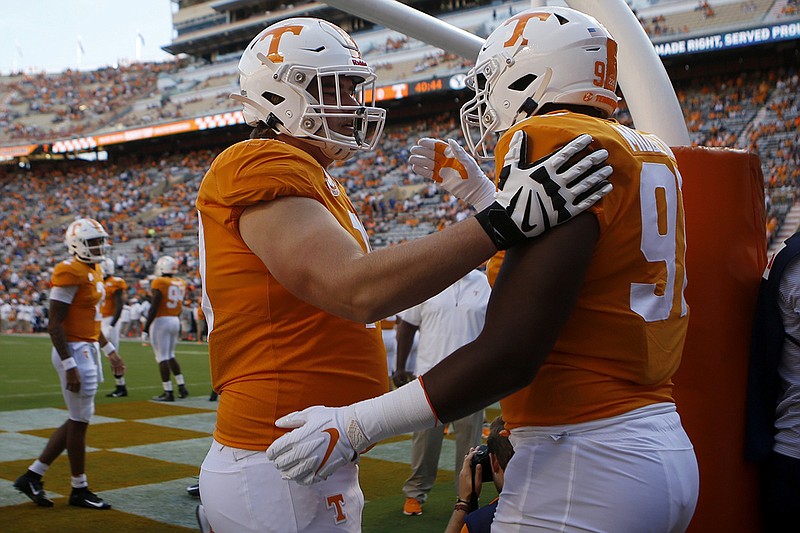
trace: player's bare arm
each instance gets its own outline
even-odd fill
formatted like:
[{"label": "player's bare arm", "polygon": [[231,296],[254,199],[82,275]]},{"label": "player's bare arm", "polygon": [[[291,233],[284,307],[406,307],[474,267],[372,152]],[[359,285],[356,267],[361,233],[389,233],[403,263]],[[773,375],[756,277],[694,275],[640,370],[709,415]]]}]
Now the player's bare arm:
[{"label": "player's bare arm", "polygon": [[[66,335],[63,324],[68,312],[70,304],[56,300],[50,299],[49,309],[48,333],[54,346],[62,361],[73,358],[68,347]],[[79,392],[81,385],[80,375],[75,367],[66,370],[66,389],[75,392]]]},{"label": "player's bare arm", "polygon": [[[535,241],[509,250],[494,286],[487,310],[485,328],[476,340],[458,350],[423,376],[428,397],[440,420],[446,422],[460,418],[506,396],[531,382],[550,351],[573,308],[585,276],[599,231],[594,214],[583,213],[567,223],[551,230]],[[470,390],[475,392],[465,397],[462,390]],[[532,302],[547,302],[547,305],[532,305]]]},{"label": "player's bare arm", "polygon": [[147,319],[145,325],[143,329],[143,333],[149,333],[149,328],[156,316],[163,297],[162,293],[158,290],[154,289],[151,294],[151,306],[149,310]]},{"label": "player's bare arm", "polygon": [[118,354],[114,345],[110,343],[101,330],[99,337],[99,343],[104,353],[108,358],[113,371],[115,375],[119,375],[124,374],[125,368],[124,362]]},{"label": "player's bare arm", "polygon": [[370,253],[364,252],[359,244],[319,202],[308,198],[287,197],[248,208],[240,218],[240,232],[245,242],[282,285],[298,297],[324,310],[355,321],[372,322],[400,311],[428,298],[462,277],[473,268],[493,255],[498,250],[475,219],[470,219],[424,238]]},{"label": "player's bare arm", "polygon": [[125,304],[123,290],[117,290],[113,295],[115,309],[111,325],[113,328],[117,323],[121,315],[124,304]]}]

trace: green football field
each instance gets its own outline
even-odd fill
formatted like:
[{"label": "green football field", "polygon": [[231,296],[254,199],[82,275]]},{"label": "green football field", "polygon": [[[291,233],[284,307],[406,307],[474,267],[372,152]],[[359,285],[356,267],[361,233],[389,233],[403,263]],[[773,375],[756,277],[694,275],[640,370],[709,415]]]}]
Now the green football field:
[{"label": "green football field", "polygon": [[[197,501],[186,494],[185,487],[194,483],[214,429],[216,403],[208,401],[210,386],[206,345],[189,342],[180,343],[176,351],[191,396],[168,404],[149,401],[162,390],[151,348],[136,341],[123,341],[119,352],[126,362],[129,397],[117,399],[104,397],[113,387],[113,379],[106,365],[107,378],[96,398],[97,410],[88,434],[87,472],[91,488],[114,506],[111,511],[100,512],[69,507],[65,499],[69,492],[68,462],[65,455],[55,461],[45,477],[46,489],[56,504],[53,508],[39,508],[10,486],[40,452],[51,432],[67,419],[58,379],[50,361],[51,345],[47,336],[0,335],[0,514],[9,531],[90,533],[176,532],[197,531],[194,513]],[[401,513],[404,497],[401,488],[410,471],[410,434],[380,443],[361,459],[361,485],[367,502],[363,517],[363,532],[443,532],[454,504],[454,441],[449,436],[444,442],[436,484],[421,516],[407,517]],[[485,487],[482,502],[489,502],[496,494]],[[487,421],[500,414],[497,409],[486,409]]]}]

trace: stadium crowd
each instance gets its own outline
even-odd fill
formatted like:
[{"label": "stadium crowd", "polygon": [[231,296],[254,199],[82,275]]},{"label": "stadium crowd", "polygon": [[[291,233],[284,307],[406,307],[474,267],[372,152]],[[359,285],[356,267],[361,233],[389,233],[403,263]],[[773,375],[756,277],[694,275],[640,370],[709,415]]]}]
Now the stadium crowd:
[{"label": "stadium crowd", "polygon": [[[46,323],[46,297],[50,272],[61,256],[63,230],[78,214],[102,220],[111,235],[119,274],[129,280],[131,300],[146,301],[153,265],[163,253],[178,258],[180,272],[189,282],[188,309],[196,308],[199,296],[194,198],[203,174],[218,151],[212,148],[184,153],[166,153],[157,158],[132,155],[102,163],[80,161],[40,164],[34,170],[0,166],[0,327],[4,331],[41,330]],[[739,147],[758,152],[762,159],[768,210],[767,237],[773,240],[788,209],[796,202],[800,163],[800,104],[797,97],[799,80],[797,71],[772,70],[742,73],[734,77],[716,77],[675,85],[694,145]],[[461,137],[456,115],[450,113],[411,122],[391,124],[391,117],[379,149],[333,166],[332,172],[345,186],[360,213],[374,248],[388,246],[438,230],[469,215],[470,208],[410,171],[407,161],[409,147],[420,137]],[[178,68],[172,63],[87,73],[64,72],[52,91],[36,89],[50,85],[53,76],[31,76],[20,82],[31,102],[37,93],[53,93],[43,100],[51,108],[67,106],[73,97],[67,88],[73,79],[99,84],[113,75],[116,99],[97,93],[104,103],[88,116],[112,113],[128,98],[121,97],[148,91],[160,71]],[[89,123],[67,117],[64,127],[84,129]],[[624,124],[632,121],[623,103],[615,118]],[[137,71],[147,73],[134,83]],[[5,119],[14,122],[6,112]]]},{"label": "stadium crowd", "polygon": [[48,140],[82,134],[97,130],[126,112],[132,101],[155,91],[159,74],[178,70],[180,61],[153,63],[135,63],[117,68],[107,68],[91,71],[68,71],[52,74],[21,74],[4,79],[0,86],[5,97],[0,108],[0,142]]}]

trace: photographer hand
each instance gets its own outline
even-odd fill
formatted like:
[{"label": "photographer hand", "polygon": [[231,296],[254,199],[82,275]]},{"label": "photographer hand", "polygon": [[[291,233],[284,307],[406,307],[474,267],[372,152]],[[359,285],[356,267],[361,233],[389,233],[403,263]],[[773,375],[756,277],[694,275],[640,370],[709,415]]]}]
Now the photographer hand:
[{"label": "photographer hand", "polygon": [[459,474],[458,499],[469,503],[473,492],[479,497],[482,485],[482,465],[477,464],[474,479],[474,487],[473,484],[473,478],[471,465],[471,461],[477,451],[477,447],[472,447],[469,452],[465,457],[463,463],[462,468]]}]

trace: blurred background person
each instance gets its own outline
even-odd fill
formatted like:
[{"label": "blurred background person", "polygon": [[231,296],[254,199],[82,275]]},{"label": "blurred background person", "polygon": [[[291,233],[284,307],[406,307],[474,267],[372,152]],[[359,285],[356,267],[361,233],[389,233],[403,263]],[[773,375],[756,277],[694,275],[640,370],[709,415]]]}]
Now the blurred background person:
[{"label": "blurred background person", "polygon": [[476,508],[481,493],[483,481],[487,479],[486,471],[490,471],[492,480],[499,496],[503,490],[505,470],[514,452],[503,420],[500,415],[491,422],[485,450],[487,455],[484,460],[476,461],[476,456],[481,450],[477,447],[471,449],[464,459],[457,478],[458,488],[458,497],[453,512],[444,533],[489,533],[498,503],[499,497],[483,507]]},{"label": "blurred background person", "polygon": [[151,283],[151,304],[142,334],[144,340],[149,336],[158,366],[164,392],[153,400],[171,402],[175,400],[172,381],[170,377],[172,373],[178,386],[178,394],[181,399],[189,395],[180,366],[175,356],[175,348],[180,335],[181,327],[180,320],[186,288],[186,282],[177,276],[178,263],[173,257],[164,255],[158,259],[154,272],[155,278]]},{"label": "blurred background person", "polygon": [[[393,377],[395,386],[400,387],[416,377],[404,369],[415,336],[419,331],[419,344],[417,352],[416,375],[424,374],[451,353],[476,338],[484,326],[487,305],[491,291],[486,275],[481,270],[475,269],[438,294],[416,306],[399,313],[400,321],[397,328],[397,370]],[[422,515],[422,506],[435,482],[437,474],[446,424],[414,432],[412,441],[411,462],[411,474],[402,487],[406,497],[403,509],[405,515]],[[452,422],[456,437],[455,472],[459,469],[462,459],[471,448],[480,444],[484,419],[483,409]],[[456,493],[459,487],[456,479]]]},{"label": "blurred background person", "polygon": [[[101,316],[101,326],[104,336],[117,347],[118,353],[119,351],[122,323],[121,319],[126,302],[128,285],[124,279],[115,275],[115,263],[109,256],[101,263],[104,279],[105,296],[102,301],[100,310]],[[115,389],[105,396],[114,398],[128,396],[124,374],[114,373]]]}]

